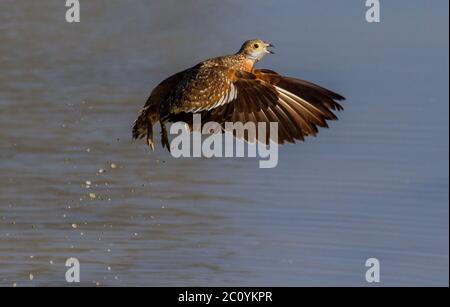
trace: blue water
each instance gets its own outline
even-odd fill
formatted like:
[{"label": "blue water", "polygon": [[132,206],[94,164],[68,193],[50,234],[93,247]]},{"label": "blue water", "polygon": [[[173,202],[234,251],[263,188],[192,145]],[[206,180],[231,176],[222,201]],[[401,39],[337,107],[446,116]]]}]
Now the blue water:
[{"label": "blue water", "polygon": [[[0,5],[0,286],[66,285],[64,261],[71,256],[80,259],[82,285],[215,286],[313,286],[338,285],[365,286],[365,260],[374,257],[381,261],[381,286],[426,285],[448,285],[449,225],[449,80],[448,1],[381,1],[381,24],[366,23],[364,1],[200,1],[82,1],[81,24],[68,24],[64,22],[65,7],[59,0],[23,1],[3,0]],[[173,159],[160,147],[151,155],[143,143],[131,141],[130,127],[152,88],[164,78],[209,57],[235,52],[245,39],[258,37],[276,44],[276,55],[265,58],[258,66],[319,83],[348,97],[339,121],[306,143],[282,146],[277,169],[259,169],[256,159]],[[85,181],[93,181],[90,190],[85,187]],[[96,193],[97,199],[91,200],[88,193]]]}]

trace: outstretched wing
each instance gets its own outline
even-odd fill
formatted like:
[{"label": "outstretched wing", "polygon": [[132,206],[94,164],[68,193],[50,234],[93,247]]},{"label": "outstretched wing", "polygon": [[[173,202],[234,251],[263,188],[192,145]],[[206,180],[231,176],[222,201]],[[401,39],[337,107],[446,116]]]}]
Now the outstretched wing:
[{"label": "outstretched wing", "polygon": [[[273,71],[265,69],[254,70],[256,77],[285,90],[286,90],[316,106],[325,112],[332,110],[342,111],[344,109],[337,101],[345,100],[346,98],[334,92],[324,88],[318,85],[307,81],[289,77],[282,76]],[[329,112],[330,119],[336,119],[331,112]]]},{"label": "outstretched wing", "polygon": [[[268,124],[272,122],[278,122],[278,131],[277,142],[282,143],[303,140],[305,136],[316,135],[319,127],[327,127],[326,121],[338,119],[331,110],[342,110],[342,106],[335,101],[345,98],[319,86],[305,81],[282,76],[268,70],[255,70],[252,74],[223,67],[203,68],[199,67],[192,75],[188,76],[179,84],[180,88],[172,97],[170,121],[184,121],[191,124],[192,118],[192,113],[201,113],[203,122],[214,121],[219,123],[230,122],[252,122],[256,124],[262,122]],[[267,143],[270,138],[268,125],[266,127],[267,133],[264,137],[245,135],[245,139],[250,142],[261,141]]]}]

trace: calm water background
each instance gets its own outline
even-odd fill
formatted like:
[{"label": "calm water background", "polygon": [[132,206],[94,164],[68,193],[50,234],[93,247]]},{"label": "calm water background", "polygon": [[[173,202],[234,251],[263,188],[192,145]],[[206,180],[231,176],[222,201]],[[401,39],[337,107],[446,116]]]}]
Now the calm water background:
[{"label": "calm water background", "polygon": [[[365,285],[365,259],[376,256],[381,262],[382,285],[448,285],[449,121],[448,1],[382,1],[382,24],[366,24],[364,1],[165,1],[82,1],[81,24],[66,24],[64,1],[32,1],[0,0],[0,286],[65,285],[65,260],[71,256],[80,259],[82,284],[184,286]],[[151,155],[143,143],[130,141],[130,126],[151,89],[163,78],[209,57],[235,52],[243,40],[257,36],[277,45],[275,56],[267,57],[259,66],[322,84],[347,96],[346,110],[332,127],[304,144],[280,147],[280,163],[276,169],[259,169],[255,159],[173,159],[160,148]],[[92,181],[92,188],[86,189],[85,181]],[[96,193],[97,199],[91,200],[88,193]]]}]

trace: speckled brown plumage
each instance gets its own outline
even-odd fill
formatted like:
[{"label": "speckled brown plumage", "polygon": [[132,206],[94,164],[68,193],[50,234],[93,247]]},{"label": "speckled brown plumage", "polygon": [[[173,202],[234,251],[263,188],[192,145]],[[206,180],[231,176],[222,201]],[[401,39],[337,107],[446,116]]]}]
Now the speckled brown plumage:
[{"label": "speckled brown plumage", "polygon": [[[327,127],[327,121],[338,119],[332,111],[344,109],[337,101],[346,99],[340,95],[317,85],[303,80],[282,76],[273,71],[264,69],[254,69],[254,65],[267,53],[273,53],[268,49],[271,45],[261,40],[249,40],[243,44],[239,52],[233,55],[218,57],[204,61],[193,67],[178,73],[161,82],[152,92],[133,127],[133,137],[137,139],[146,137],[148,145],[153,149],[153,126],[156,122],[160,122],[162,130],[162,145],[170,150],[165,123],[181,121],[192,123],[192,114],[197,113],[202,114],[202,122],[214,121],[219,123],[230,122],[278,122],[279,130],[278,140],[280,144],[297,140],[304,140],[305,136],[317,135],[318,127]],[[254,142],[257,136],[250,137],[245,135],[247,141]],[[266,144],[270,137],[268,133],[265,140]]]}]

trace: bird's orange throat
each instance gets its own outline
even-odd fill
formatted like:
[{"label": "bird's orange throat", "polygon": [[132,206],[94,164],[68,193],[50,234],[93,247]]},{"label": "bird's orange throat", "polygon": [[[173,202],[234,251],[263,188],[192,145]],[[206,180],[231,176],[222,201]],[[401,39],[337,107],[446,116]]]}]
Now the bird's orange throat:
[{"label": "bird's orange throat", "polygon": [[246,58],[243,63],[243,69],[241,69],[247,72],[252,72],[253,70],[254,65],[256,64],[256,60]]}]

